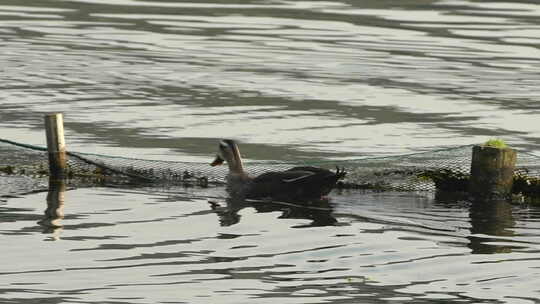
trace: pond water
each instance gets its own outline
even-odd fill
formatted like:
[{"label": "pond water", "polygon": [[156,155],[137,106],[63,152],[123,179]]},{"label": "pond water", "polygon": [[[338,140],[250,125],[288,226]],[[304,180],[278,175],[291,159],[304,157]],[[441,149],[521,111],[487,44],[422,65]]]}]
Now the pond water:
[{"label": "pond water", "polygon": [[[502,201],[477,210],[458,200],[410,193],[363,194],[351,192],[335,193],[332,200],[305,207],[289,204],[252,202],[244,203],[228,201],[220,188],[198,189],[134,189],[90,188],[67,191],[63,194],[64,205],[46,204],[46,192],[14,198],[0,204],[0,243],[3,261],[0,271],[0,297],[4,303],[273,303],[481,303],[536,303],[540,297],[538,283],[540,279],[540,209],[513,207]],[[63,219],[43,215],[63,214]]]},{"label": "pond water", "polygon": [[[67,144],[69,150],[158,160],[211,161],[220,138],[238,138],[245,158],[253,160],[343,160],[367,156],[395,154],[482,142],[493,137],[502,137],[513,146],[540,156],[540,102],[540,5],[535,1],[406,0],[318,1],[264,0],[153,1],[119,0],[1,0],[0,5],[0,63],[0,138],[44,147],[43,113],[64,112]],[[307,207],[269,203],[232,202],[226,199],[224,188],[79,188],[67,190],[62,210],[46,206],[47,192],[5,197],[4,188],[44,183],[40,180],[1,177],[0,182],[0,246],[3,260],[0,266],[0,303],[17,303],[347,303],[538,303],[540,299],[540,209],[497,202],[475,209],[464,200],[427,193],[388,193],[332,192],[330,201]],[[46,214],[64,213],[64,219],[44,218]]]},{"label": "pond water", "polygon": [[492,137],[502,137],[517,147],[540,153],[538,117],[540,88],[540,5],[536,2],[423,0],[389,1],[300,1],[274,0],[200,1],[73,0],[65,1],[37,0],[23,4],[18,0],[3,0],[0,6],[0,29],[2,73],[0,77],[0,131],[3,138],[43,145],[42,113],[64,111],[68,145],[72,150],[163,159],[207,159],[218,138],[229,137],[241,140],[247,157],[256,159],[347,158],[365,155],[401,153],[451,145],[478,143]]}]

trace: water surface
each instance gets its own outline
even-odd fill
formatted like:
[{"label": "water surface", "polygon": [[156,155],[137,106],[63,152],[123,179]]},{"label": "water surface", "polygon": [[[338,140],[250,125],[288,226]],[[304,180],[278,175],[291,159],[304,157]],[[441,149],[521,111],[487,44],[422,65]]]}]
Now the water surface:
[{"label": "water surface", "polygon": [[387,193],[383,194],[335,193],[331,201],[307,207],[273,203],[242,203],[227,201],[219,187],[204,190],[174,189],[162,190],[93,188],[66,191],[64,204],[59,211],[65,218],[55,220],[52,227],[46,203],[46,192],[11,199],[0,203],[0,245],[3,249],[3,262],[0,272],[0,297],[7,303],[197,303],[221,302],[226,303],[403,303],[536,303],[540,296],[537,283],[540,278],[538,252],[539,247],[540,211],[536,208],[512,207],[505,203],[495,203],[479,212],[463,201],[417,194]]},{"label": "water surface", "polygon": [[540,73],[539,33],[540,7],[536,2],[472,1],[219,1],[209,2],[120,0],[116,1],[81,0],[61,1],[39,0],[26,5],[14,0],[4,0],[0,6],[0,35],[4,68],[1,78],[1,137],[36,144],[44,144],[41,113],[65,111],[68,143],[74,150],[165,159],[206,159],[218,138],[229,137],[242,140],[246,157],[257,159],[336,158],[398,153],[438,147],[482,142],[491,137],[502,137],[517,147],[539,152],[538,102]]},{"label": "water surface", "polygon": [[[0,138],[44,146],[43,113],[63,111],[69,150],[164,160],[210,161],[220,138],[238,138],[245,158],[257,160],[288,160],[343,159],[400,153],[482,142],[492,137],[502,137],[515,147],[540,155],[540,127],[538,123],[540,87],[540,5],[534,1],[370,1],[264,1],[246,0],[230,1],[40,0],[31,1],[3,0],[0,4],[0,59],[3,68],[0,78]],[[314,303],[537,303],[540,298],[539,227],[539,208],[492,202],[488,208],[472,208],[467,201],[425,193],[387,193],[333,192],[330,203],[304,207],[290,205],[228,202],[223,188],[185,189],[78,188],[66,192],[63,208],[46,203],[47,192],[0,198],[0,244],[3,260],[0,269],[0,300],[8,303]],[[0,188],[35,187],[44,187],[43,180],[2,178]]]}]

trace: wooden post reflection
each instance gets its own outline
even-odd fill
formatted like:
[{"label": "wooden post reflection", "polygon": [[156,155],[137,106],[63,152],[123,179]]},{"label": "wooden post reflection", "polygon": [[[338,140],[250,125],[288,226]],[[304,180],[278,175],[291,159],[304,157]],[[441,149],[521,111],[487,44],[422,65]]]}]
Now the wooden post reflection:
[{"label": "wooden post reflection", "polygon": [[64,216],[64,208],[66,185],[66,181],[61,179],[57,179],[52,176],[49,180],[49,188],[47,198],[47,207],[44,213],[44,217],[39,223],[46,228],[44,232],[49,233],[55,233],[55,235],[60,231],[63,226],[61,222]]},{"label": "wooden post reflection", "polygon": [[471,227],[470,229],[471,235],[484,235],[482,236],[469,236],[470,241],[469,246],[472,250],[472,253],[506,253],[511,252],[511,247],[502,245],[496,245],[492,241],[490,245],[485,243],[489,241],[489,236],[512,236],[513,232],[507,228],[514,227],[515,223],[512,214],[512,206],[507,200],[494,200],[489,202],[479,202],[471,205],[469,216],[471,221]]}]

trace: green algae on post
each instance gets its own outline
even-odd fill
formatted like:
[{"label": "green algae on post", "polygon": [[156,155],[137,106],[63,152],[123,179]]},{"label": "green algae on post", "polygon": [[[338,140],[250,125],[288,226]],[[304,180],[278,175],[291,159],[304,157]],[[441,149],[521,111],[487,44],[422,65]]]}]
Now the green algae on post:
[{"label": "green algae on post", "polygon": [[491,139],[484,143],[483,146],[491,147],[496,148],[505,149],[503,148],[508,148],[508,146],[505,142],[504,140],[497,138],[493,138],[495,139]]}]

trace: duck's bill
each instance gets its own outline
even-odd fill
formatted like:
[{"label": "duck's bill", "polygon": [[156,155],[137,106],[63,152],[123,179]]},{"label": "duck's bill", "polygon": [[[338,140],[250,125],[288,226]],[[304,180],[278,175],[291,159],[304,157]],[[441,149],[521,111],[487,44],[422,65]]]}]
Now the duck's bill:
[{"label": "duck's bill", "polygon": [[217,156],[216,156],[215,160],[209,165],[214,166],[222,165],[224,161],[224,159],[222,159],[219,155]]}]

